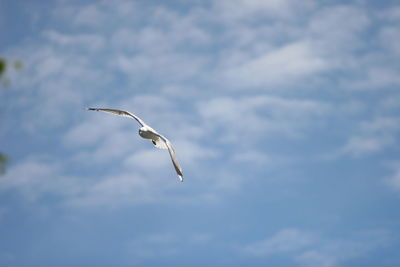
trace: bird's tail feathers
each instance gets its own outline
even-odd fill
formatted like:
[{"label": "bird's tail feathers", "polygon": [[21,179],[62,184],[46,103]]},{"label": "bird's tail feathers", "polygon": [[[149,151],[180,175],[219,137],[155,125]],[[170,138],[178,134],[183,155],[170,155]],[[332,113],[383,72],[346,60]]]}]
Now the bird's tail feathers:
[{"label": "bird's tail feathers", "polygon": [[160,149],[166,149],[168,148],[165,142],[159,138],[158,138],[155,140],[152,139],[152,144],[153,142],[154,146]]}]

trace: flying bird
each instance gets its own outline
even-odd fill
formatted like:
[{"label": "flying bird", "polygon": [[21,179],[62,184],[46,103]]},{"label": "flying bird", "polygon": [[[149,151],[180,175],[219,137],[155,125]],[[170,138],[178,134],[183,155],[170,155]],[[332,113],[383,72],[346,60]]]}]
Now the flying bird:
[{"label": "flying bird", "polygon": [[114,109],[98,108],[87,108],[87,110],[96,111],[100,111],[126,117],[132,118],[136,120],[141,126],[139,130],[139,135],[143,138],[151,140],[154,145],[158,148],[163,149],[168,149],[172,162],[177,174],[180,181],[183,182],[183,175],[182,170],[177,160],[175,151],[170,141],[159,133],[149,126],[142,120],[137,116],[129,112],[121,110]]}]

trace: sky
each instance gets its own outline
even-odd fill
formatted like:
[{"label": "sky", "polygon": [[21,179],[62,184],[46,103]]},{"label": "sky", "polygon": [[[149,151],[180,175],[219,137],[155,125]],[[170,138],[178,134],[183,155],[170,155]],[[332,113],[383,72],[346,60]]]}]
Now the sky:
[{"label": "sky", "polygon": [[[148,0],[93,0],[89,1],[65,0],[28,1],[0,0],[0,56],[10,61],[19,60],[24,64],[22,70],[9,69],[5,75],[11,85],[0,87],[0,151],[9,157],[6,173],[0,176],[0,265],[16,267],[39,266],[112,266],[123,267],[146,266],[300,266],[311,267],[366,266],[400,266],[400,146],[400,5],[398,1],[355,0],[351,1],[281,0]],[[124,109],[139,116],[173,143],[186,180],[179,182],[167,152],[153,147],[152,143],[137,136],[139,125],[133,120],[102,113],[85,111],[85,106]]]}]

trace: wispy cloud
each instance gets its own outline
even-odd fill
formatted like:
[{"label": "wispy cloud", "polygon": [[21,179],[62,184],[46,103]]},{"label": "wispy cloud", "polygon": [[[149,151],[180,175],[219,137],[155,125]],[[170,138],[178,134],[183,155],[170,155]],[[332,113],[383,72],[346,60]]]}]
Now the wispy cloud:
[{"label": "wispy cloud", "polygon": [[221,1],[214,1],[215,8],[218,12],[222,14],[222,18],[228,22],[239,20],[239,21],[244,20],[258,19],[261,16],[266,16],[269,18],[277,18],[290,20],[296,17],[298,11],[300,10],[304,12],[311,8],[315,6],[315,1],[311,0],[304,1],[301,5],[295,1],[289,0],[278,1],[274,0],[270,1],[252,1],[242,0],[228,1],[225,0]]},{"label": "wispy cloud", "polygon": [[350,137],[346,144],[340,149],[339,154],[350,154],[357,157],[366,156],[372,153],[381,151],[388,147],[396,142],[396,135],[400,128],[399,119],[395,117],[381,117],[368,121],[360,122],[358,132],[360,134]]},{"label": "wispy cloud", "polygon": [[87,49],[88,52],[91,52],[104,48],[105,42],[103,36],[96,34],[78,34],[70,35],[62,33],[57,32],[53,30],[48,31],[44,32],[44,36],[50,40],[66,48],[74,48],[78,47]]},{"label": "wispy cloud", "polygon": [[388,167],[391,172],[391,175],[387,177],[385,181],[387,185],[388,186],[395,191],[400,191],[400,164],[397,162],[392,162],[388,164]]},{"label": "wispy cloud", "polygon": [[285,229],[280,231],[271,237],[264,240],[253,243],[244,247],[243,250],[246,253],[256,256],[266,256],[279,253],[286,253],[297,252],[304,249],[308,247],[315,242],[315,238],[313,233],[308,233],[294,229]]},{"label": "wispy cloud", "polygon": [[[228,69],[224,75],[229,85],[245,89],[248,88],[275,88],[290,85],[294,85],[304,80],[311,75],[319,73],[323,71],[327,68],[327,64],[324,59],[315,54],[315,51],[308,42],[301,42],[292,43],[267,52],[261,55],[257,55],[254,59],[250,59],[237,66]],[[280,69],[275,67],[280,65]]]},{"label": "wispy cloud", "polygon": [[284,255],[289,258],[295,263],[301,266],[325,266],[327,267],[340,266],[350,260],[365,256],[369,253],[391,243],[390,233],[383,230],[367,230],[358,232],[354,232],[343,238],[329,238],[324,236],[320,233],[313,231],[304,231],[297,229],[290,228],[281,230],[264,240],[254,242],[243,247],[241,251],[249,256],[256,257],[273,257],[279,255]]},{"label": "wispy cloud", "polygon": [[33,202],[37,201],[41,201],[41,198],[47,195],[60,196],[66,197],[74,195],[80,192],[84,183],[76,177],[70,176],[63,176],[59,170],[63,167],[58,164],[51,163],[47,161],[37,160],[27,160],[12,167],[4,177],[0,181],[0,191],[11,190],[18,192],[26,199]]},{"label": "wispy cloud", "polygon": [[[214,132],[222,142],[236,142],[240,139],[246,138],[246,145],[250,144],[252,141],[256,142],[267,135],[280,134],[289,137],[297,137],[302,135],[302,131],[306,128],[308,124],[323,116],[326,112],[330,110],[330,105],[322,102],[305,99],[291,99],[265,95],[258,95],[239,98],[239,99],[228,97],[214,98],[199,104],[199,112],[205,121],[205,127],[209,127],[210,131]],[[241,146],[238,142],[236,145]]]},{"label": "wispy cloud", "polygon": [[161,258],[180,257],[190,247],[200,248],[209,244],[213,239],[213,235],[206,233],[192,233],[188,235],[184,235],[177,233],[165,232],[163,233],[154,233],[142,238],[136,238],[129,243],[126,248],[134,261],[139,262],[150,259]]}]

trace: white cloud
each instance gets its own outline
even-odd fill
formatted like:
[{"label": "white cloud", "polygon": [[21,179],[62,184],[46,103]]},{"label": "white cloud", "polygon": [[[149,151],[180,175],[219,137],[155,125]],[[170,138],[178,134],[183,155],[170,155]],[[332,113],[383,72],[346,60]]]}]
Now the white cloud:
[{"label": "white cloud", "polygon": [[186,14],[179,14],[171,9],[158,7],[148,14],[148,18],[144,19],[147,23],[142,27],[138,28],[133,26],[130,27],[126,26],[115,31],[112,35],[112,44],[117,47],[127,52],[136,52],[141,51],[141,54],[156,55],[161,56],[167,53],[176,53],[180,51],[186,51],[191,47],[198,47],[209,43],[211,36],[202,26],[198,25],[199,15],[196,10],[190,11]]},{"label": "white cloud", "polygon": [[274,235],[264,240],[258,241],[254,243],[245,246],[243,249],[244,252],[254,256],[265,256],[280,253],[286,253],[297,252],[305,249],[311,245],[315,242],[315,238],[314,234],[300,231],[296,229],[285,229],[278,232]]},{"label": "white cloud", "polygon": [[141,239],[136,239],[129,243],[128,248],[127,248],[132,255],[134,261],[139,262],[143,260],[156,257],[159,258],[177,257],[177,256],[182,250],[178,247],[179,243],[179,239],[175,234],[171,233],[161,233],[150,235]]},{"label": "white cloud", "polygon": [[[364,35],[371,23],[371,19],[364,10],[352,5],[329,5],[319,8],[314,7],[307,17],[302,17],[303,13],[291,2],[290,9],[296,10],[293,17],[294,22],[280,20],[279,23],[265,24],[261,27],[255,27],[249,22],[226,26],[224,38],[228,44],[222,51],[217,80],[223,77],[228,87],[248,89],[253,88],[266,88],[280,91],[287,86],[294,89],[324,87],[326,82],[333,82],[323,75],[336,71],[342,71],[348,73],[357,73],[364,69],[366,64],[360,62],[361,55],[355,56],[354,51],[365,49],[366,45]],[[255,4],[260,12],[264,9]],[[374,66],[375,62],[370,62],[368,66]],[[255,14],[251,14],[256,19],[260,18]]]},{"label": "white cloud", "polygon": [[378,104],[381,110],[388,112],[394,113],[395,112],[398,110],[400,110],[400,95],[398,94],[391,94],[387,96],[382,98],[379,102]]},{"label": "white cloud", "polygon": [[[58,200],[51,204],[75,208],[94,208],[98,207],[109,208],[164,201],[168,198],[167,194],[169,191],[178,189],[181,185],[176,177],[173,177],[173,170],[172,166],[168,166],[171,170],[170,175],[164,175],[162,171],[152,168],[147,171],[143,169],[149,166],[124,166],[117,168],[109,163],[105,168],[99,166],[95,167],[91,166],[91,175],[82,175],[76,176],[72,175],[67,164],[60,164],[54,163],[44,160],[27,160],[14,166],[10,166],[5,176],[0,179],[0,192],[9,191],[16,192],[21,195],[23,199],[32,203],[41,204],[43,199],[49,196]],[[80,169],[86,168],[80,162]],[[153,163],[156,157],[151,157]],[[169,157],[164,160],[169,162]],[[195,197],[191,196],[192,201]]]},{"label": "white cloud", "polygon": [[135,152],[139,148],[144,146],[138,135],[138,125],[136,121],[126,118],[104,113],[81,110],[84,117],[79,124],[74,125],[67,131],[63,137],[63,142],[64,146],[75,153],[74,157],[76,161],[82,164],[98,164],[111,163],[124,158]]},{"label": "white cloud", "polygon": [[77,47],[84,49],[90,52],[93,52],[93,50],[98,50],[104,47],[105,43],[103,36],[96,34],[66,34],[58,32],[54,30],[49,30],[44,32],[44,36],[57,44],[64,46],[68,46],[72,48]]},{"label": "white cloud", "polygon": [[342,153],[349,153],[357,157],[369,155],[371,153],[380,151],[384,148],[394,143],[394,139],[393,139],[389,137],[374,137],[376,136],[371,137],[355,136],[349,139],[347,143],[341,150]]},{"label": "white cloud", "polygon": [[151,170],[153,172],[156,170],[160,171],[161,170],[165,170],[167,166],[171,166],[172,171],[172,167],[167,150],[157,150],[149,146],[149,149],[143,150],[138,151],[133,154],[125,159],[123,163],[125,166],[131,168],[132,170],[137,169]]},{"label": "white cloud", "polygon": [[211,234],[200,232],[192,232],[187,234],[168,232],[161,232],[157,233],[154,233],[141,237],[133,239],[127,246],[127,248],[134,262],[139,262],[150,259],[159,258],[177,257],[186,252],[187,248],[198,248],[209,244],[213,240],[213,236]]},{"label": "white cloud", "polygon": [[368,121],[366,121],[359,123],[357,131],[359,133],[352,136],[350,136],[347,142],[343,147],[338,150],[338,155],[343,154],[350,154],[356,157],[366,156],[372,154],[370,153],[379,152],[387,148],[396,142],[395,134],[400,130],[400,122],[398,118],[392,117],[378,117]]},{"label": "white cloud", "polygon": [[316,264],[325,264],[325,266],[340,266],[350,260],[365,257],[375,250],[383,247],[391,243],[390,233],[388,231],[371,229],[352,233],[345,238],[328,240],[322,240],[321,244],[317,245],[311,250],[306,251],[300,255],[295,259],[306,266],[322,266]]},{"label": "white cloud", "polygon": [[382,45],[394,53],[395,55],[400,56],[400,49],[398,45],[397,45],[400,41],[400,30],[398,26],[399,25],[395,26],[389,26],[382,28],[380,33],[379,35]]},{"label": "white cloud", "polygon": [[76,194],[81,191],[81,186],[79,185],[77,177],[62,175],[60,171],[62,167],[58,165],[43,161],[35,160],[27,160],[10,168],[4,177],[0,178],[0,190],[4,191],[7,190],[14,190],[22,194],[27,200],[34,201],[40,200],[41,197],[45,195],[58,195],[66,197]]},{"label": "white cloud", "polygon": [[387,186],[396,191],[400,191],[400,165],[397,161],[396,163],[393,163],[389,164],[390,169],[392,170],[392,174],[388,177],[385,180]]},{"label": "white cloud", "polygon": [[183,164],[189,167],[197,165],[199,160],[203,160],[210,161],[217,158],[220,153],[217,149],[212,147],[206,143],[201,140],[194,141],[189,138],[185,140],[178,140],[175,145],[178,157]]},{"label": "white cloud", "polygon": [[205,71],[204,68],[210,57],[205,54],[201,55],[192,52],[192,48],[206,46],[210,41],[209,33],[198,24],[197,19],[198,15],[194,10],[185,15],[179,14],[170,9],[158,7],[151,11],[147,11],[148,17],[144,18],[145,23],[142,27],[138,28],[133,25],[129,28],[125,23],[124,27],[113,32],[111,41],[112,45],[116,47],[115,51],[115,59],[111,65],[128,77],[130,81],[134,84],[139,80],[148,79],[164,81],[162,83],[178,82],[198,76]]},{"label": "white cloud", "polygon": [[[205,125],[210,133],[212,133],[223,142],[228,143],[234,142],[236,146],[248,145],[259,140],[267,135],[279,134],[288,137],[299,137],[306,128],[309,123],[316,123],[318,118],[321,117],[330,110],[330,105],[318,101],[299,99],[294,99],[263,95],[252,96],[236,98],[227,97],[215,98],[205,102],[201,102],[198,107],[198,111],[205,121]],[[243,144],[236,142],[239,140],[247,140]]]},{"label": "white cloud", "polygon": [[237,20],[245,20],[250,21],[262,17],[286,19],[289,20],[295,18],[299,11],[305,12],[306,11],[314,6],[314,1],[307,0],[300,3],[296,1],[290,0],[238,0],[231,1],[229,0],[223,0],[219,1],[214,1],[215,9],[226,22],[233,22]]},{"label": "white cloud", "polygon": [[146,54],[147,51],[142,51],[143,53],[132,55],[124,55],[120,54],[116,56],[116,60],[113,64],[114,67],[128,77],[130,81],[134,84],[139,80],[153,79],[156,80],[164,81],[164,83],[181,82],[194,77],[200,73],[205,63],[205,59],[194,55],[190,57],[184,55],[184,54],[175,52],[151,54]]},{"label": "white cloud", "polygon": [[366,131],[374,133],[385,133],[399,131],[400,129],[400,118],[392,117],[379,117],[370,121],[366,121],[361,123],[361,128]]},{"label": "white cloud", "polygon": [[26,48],[22,47],[16,47],[12,53],[23,59],[24,68],[19,74],[14,86],[18,89],[13,106],[19,112],[13,112],[19,116],[18,120],[25,122],[15,125],[20,129],[33,133],[40,131],[43,135],[43,131],[56,127],[66,125],[66,121],[81,111],[82,105],[86,98],[92,97],[93,93],[100,89],[105,87],[108,82],[110,77],[109,72],[95,65],[90,59],[89,55],[70,50],[65,50],[55,45],[47,43],[43,45],[37,43],[31,45]]},{"label": "white cloud", "polygon": [[370,20],[364,10],[352,5],[338,5],[334,6],[329,6],[315,11],[308,24],[308,28],[305,35],[316,44],[320,45],[319,49],[330,54],[329,58],[334,61],[338,59],[331,55],[342,57],[347,51],[351,51],[359,47],[363,44],[362,35],[363,31],[365,31],[370,23]]},{"label": "white cloud", "polygon": [[390,177],[388,181],[389,185],[395,189],[396,190],[400,191],[400,170],[396,170],[395,174],[394,174]]},{"label": "white cloud", "polygon": [[400,85],[400,80],[399,75],[400,73],[396,70],[392,68],[384,67],[380,67],[370,66],[362,75],[362,79],[353,81],[347,84],[351,87],[357,89],[378,89],[382,90],[383,88],[396,86]]},{"label": "white cloud", "polygon": [[[18,193],[26,200],[32,203],[42,203],[41,200],[48,196],[56,197],[57,201],[51,204],[77,208],[94,208],[98,207],[109,208],[140,204],[152,202],[159,202],[165,200],[167,192],[181,185],[176,178],[159,174],[163,172],[152,169],[146,172],[144,168],[148,166],[138,166],[136,163],[137,168],[130,166],[124,166],[115,168],[110,162],[104,163],[108,165],[106,168],[100,166],[94,167],[91,165],[92,174],[75,176],[68,173],[71,173],[68,158],[63,164],[59,163],[53,163],[46,160],[27,160],[16,165],[10,166],[5,176],[0,179],[0,191],[13,191]],[[80,169],[85,168],[83,161],[78,163]],[[173,174],[173,169],[171,165],[171,175]],[[153,163],[154,157],[151,158]]]},{"label": "white cloud", "polygon": [[105,21],[104,20],[105,15],[94,5],[90,5],[81,9],[77,14],[75,18],[74,23],[75,23],[79,25],[95,25],[101,21]]},{"label": "white cloud", "polygon": [[400,22],[400,6],[392,6],[392,7],[385,9],[380,13],[379,12],[379,17],[384,20],[387,20],[395,22]]},{"label": "white cloud", "polygon": [[300,80],[321,72],[325,70],[328,66],[327,62],[316,54],[310,43],[304,42],[296,42],[273,50],[249,60],[227,70],[225,75],[228,85],[245,89],[255,87],[260,88],[279,89],[275,87],[285,86],[286,84],[294,85]]},{"label": "white cloud", "polygon": [[271,160],[271,158],[265,153],[260,152],[256,151],[249,150],[247,151],[243,151],[239,154],[235,154],[233,157],[233,160],[239,162],[247,164],[264,165],[264,166],[270,162]]},{"label": "white cloud", "polygon": [[87,117],[84,121],[74,126],[67,131],[64,136],[64,144],[69,147],[74,146],[72,147],[92,145],[100,140],[104,139],[111,135],[115,132],[120,132],[126,128],[127,121],[119,120],[111,116],[102,116],[98,114],[91,114],[92,112],[82,110],[82,114]]},{"label": "white cloud", "polygon": [[51,18],[58,22],[62,22],[64,27],[72,29],[77,29],[86,31],[101,28],[102,30],[111,28],[119,23],[137,21],[143,13],[147,13],[146,6],[144,5],[139,6],[137,3],[125,0],[116,0],[112,2],[99,0],[100,1],[93,1],[85,3],[69,1],[59,1],[51,13]]},{"label": "white cloud", "polygon": [[65,200],[64,204],[70,207],[89,208],[97,208],[95,207],[110,208],[134,205],[158,201],[161,197],[158,186],[154,186],[154,178],[153,181],[153,187],[149,177],[133,172],[127,172],[122,174],[113,174],[108,176],[95,178],[99,181],[92,181],[90,186],[86,187],[81,193]]},{"label": "white cloud", "polygon": [[272,236],[263,240],[248,244],[242,247],[241,251],[252,257],[270,257],[278,255],[284,255],[298,264],[309,267],[318,266],[330,267],[339,266],[351,260],[366,256],[373,251],[391,243],[390,233],[388,231],[371,229],[362,231],[353,232],[347,235],[343,238],[327,238],[322,235],[315,232],[304,231],[290,228],[281,230]]}]

